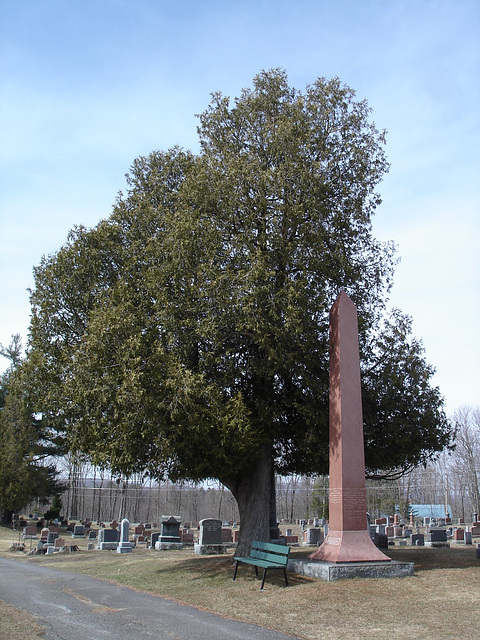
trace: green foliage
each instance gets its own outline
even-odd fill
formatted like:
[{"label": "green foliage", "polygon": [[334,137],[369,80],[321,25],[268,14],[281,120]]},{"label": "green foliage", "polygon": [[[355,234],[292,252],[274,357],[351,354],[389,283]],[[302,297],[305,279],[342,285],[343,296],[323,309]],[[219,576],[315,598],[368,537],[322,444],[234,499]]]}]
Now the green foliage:
[{"label": "green foliage", "polygon": [[[39,409],[58,433],[66,432],[71,449],[85,451],[95,463],[126,475],[145,469],[153,476],[199,479],[215,476],[232,489],[253,473],[260,451],[270,448],[279,472],[326,472],[328,464],[328,312],[341,287],[347,291],[358,307],[366,379],[365,394],[368,463],[371,470],[407,467],[433,455],[449,441],[439,391],[430,389],[431,368],[422,360],[418,343],[408,343],[408,330],[398,331],[395,323],[378,331],[395,263],[393,246],[377,242],[371,234],[371,217],[380,200],[375,188],[388,168],[383,149],[384,137],[369,120],[370,108],[337,80],[319,79],[302,93],[289,87],[283,70],[261,72],[234,103],[217,93],[200,119],[199,134],[201,149],[197,156],[177,148],[136,159],[130,171],[127,194],[120,194],[112,215],[93,229],[75,228],[62,248],[36,267],[32,306],[30,365],[35,374],[35,394]],[[412,378],[407,392],[397,394],[406,384],[403,372]],[[374,397],[382,400],[375,411]]]},{"label": "green foliage", "polygon": [[[55,492],[62,489],[56,479],[57,473],[54,465],[46,461],[47,457],[56,451],[43,422],[33,411],[30,395],[32,388],[28,375],[28,366],[20,357],[20,351],[16,350],[9,352],[16,357],[10,357],[12,365],[2,377],[0,383],[2,402],[0,408],[0,506],[3,512],[3,519],[8,522],[12,513],[21,509],[34,499],[45,501]],[[17,340],[17,347],[21,343]]]},{"label": "green foliage", "polygon": [[423,344],[411,335],[412,319],[395,309],[390,317],[386,318],[380,331],[372,336],[364,346],[362,376],[364,425],[367,469],[371,475],[379,475],[379,469],[385,474],[395,475],[395,471],[404,472],[435,457],[436,453],[452,446],[452,428],[443,411],[443,399],[438,388],[430,385],[435,369],[425,362]]},{"label": "green foliage", "polygon": [[51,505],[48,511],[44,514],[44,518],[48,521],[49,520],[54,520],[59,518],[63,508],[63,504],[60,495],[56,494],[53,498]]}]

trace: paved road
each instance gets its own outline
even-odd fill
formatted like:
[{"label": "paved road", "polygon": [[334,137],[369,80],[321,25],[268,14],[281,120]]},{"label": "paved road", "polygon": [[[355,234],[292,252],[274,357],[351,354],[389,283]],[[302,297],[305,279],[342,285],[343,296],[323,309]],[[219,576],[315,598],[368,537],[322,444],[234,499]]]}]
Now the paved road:
[{"label": "paved road", "polygon": [[292,636],[264,629],[254,625],[237,622],[153,595],[103,581],[99,579],[14,560],[0,558],[0,599],[15,607],[31,612],[45,629],[44,640],[77,640],[82,637],[92,640],[206,640],[292,640]]}]

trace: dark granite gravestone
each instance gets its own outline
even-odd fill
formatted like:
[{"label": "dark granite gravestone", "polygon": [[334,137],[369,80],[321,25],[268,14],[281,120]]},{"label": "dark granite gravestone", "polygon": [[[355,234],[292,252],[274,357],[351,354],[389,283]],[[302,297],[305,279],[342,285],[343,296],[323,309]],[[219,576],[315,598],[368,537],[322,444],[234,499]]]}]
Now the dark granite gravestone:
[{"label": "dark granite gravestone", "polygon": [[151,535],[151,549],[155,549],[155,546],[158,541],[160,536],[160,532],[153,532]]},{"label": "dark granite gravestone", "polygon": [[222,541],[222,521],[218,519],[208,518],[200,521],[199,526],[199,530],[198,543],[194,545],[194,550],[196,554],[209,555],[213,555],[226,553],[226,547]]},{"label": "dark granite gravestone", "polygon": [[119,539],[119,531],[115,529],[106,529],[104,528],[99,530],[97,540],[97,549],[102,550],[109,550],[116,549],[118,545]]},{"label": "dark granite gravestone", "polygon": [[428,531],[427,536],[427,542],[447,542],[447,533],[445,529],[441,528],[433,528]]},{"label": "dark granite gravestone", "polygon": [[199,526],[199,534],[198,543],[201,545],[222,544],[222,535],[221,531],[222,527],[222,523],[221,520],[211,518],[207,518],[200,521]]},{"label": "dark granite gravestone", "polygon": [[180,528],[181,520],[180,516],[166,516],[162,515],[161,526],[161,533],[158,542],[165,543],[181,543],[180,534]]},{"label": "dark granite gravestone", "polygon": [[447,532],[445,528],[437,528],[433,527],[428,530],[427,535],[427,540],[424,546],[431,547],[450,547],[449,543],[447,541]]}]

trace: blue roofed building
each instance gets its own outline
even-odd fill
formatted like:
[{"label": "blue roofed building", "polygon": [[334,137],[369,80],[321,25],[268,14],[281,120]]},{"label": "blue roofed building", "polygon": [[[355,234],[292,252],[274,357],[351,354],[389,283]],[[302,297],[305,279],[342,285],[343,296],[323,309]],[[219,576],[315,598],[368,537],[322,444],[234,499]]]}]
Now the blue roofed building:
[{"label": "blue roofed building", "polygon": [[[415,517],[423,518],[426,517],[435,518],[437,519],[446,517],[446,508],[445,504],[411,504],[410,507]],[[452,513],[450,505],[447,506],[449,516],[451,516]]]}]

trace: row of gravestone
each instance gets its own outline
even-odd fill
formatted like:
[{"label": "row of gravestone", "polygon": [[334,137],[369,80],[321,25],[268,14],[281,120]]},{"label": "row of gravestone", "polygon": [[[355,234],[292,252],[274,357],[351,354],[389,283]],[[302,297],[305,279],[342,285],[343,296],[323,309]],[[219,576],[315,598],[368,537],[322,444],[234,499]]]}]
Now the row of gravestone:
[{"label": "row of gravestone", "polygon": [[[198,544],[194,546],[197,553],[223,553],[226,547],[222,539],[222,521],[214,519],[204,519],[200,523]],[[180,527],[181,521],[179,517],[169,516],[162,519],[161,531],[151,533],[151,549],[168,549],[182,546],[182,540],[180,536]],[[124,553],[132,550],[132,544],[129,539],[129,521],[125,519],[121,522],[120,531],[109,529],[103,529],[99,530],[97,549],[103,550],[116,548],[118,553]]]},{"label": "row of gravestone", "polygon": [[[210,518],[200,521],[198,542],[195,546],[195,552],[202,554],[224,553],[227,547],[224,535],[225,531],[220,520]],[[163,516],[161,532],[155,532],[151,534],[151,549],[165,549],[179,547],[185,540],[180,534],[181,517],[171,516]],[[132,544],[129,540],[129,522],[125,519],[122,523],[119,531],[115,528],[99,530],[97,549],[103,550],[115,549],[119,552],[127,552],[132,550]],[[427,535],[427,546],[447,546],[447,530],[440,528],[430,529]],[[395,537],[409,538],[412,545],[425,545],[424,536],[417,531],[415,535],[409,528],[394,527]],[[378,546],[388,546],[388,535],[390,527],[382,525],[377,525],[370,528],[372,537]],[[307,545],[320,545],[323,541],[323,530],[316,528],[308,528],[303,535],[303,542]],[[52,526],[48,529],[43,529],[41,540],[47,547],[51,546],[59,534],[58,527]],[[472,532],[457,529],[449,532],[455,541],[463,541],[467,544],[472,544]],[[85,537],[85,530],[83,525],[75,525],[71,537]],[[34,532],[27,527],[24,531],[24,538]],[[89,539],[95,539],[97,533],[92,530],[89,534]],[[135,527],[135,532],[140,534],[140,529],[144,530],[142,525]],[[294,542],[286,538],[285,543]],[[399,544],[406,544],[406,541],[400,541]],[[287,529],[287,538],[290,533]],[[55,547],[61,546],[57,543]]]},{"label": "row of gravestone", "polygon": [[461,528],[454,529],[452,530],[444,528],[430,528],[426,534],[418,533],[411,533],[398,541],[399,546],[406,545],[408,540],[412,546],[449,547],[449,540],[453,540],[455,542],[470,545],[473,543],[471,531],[468,531]]}]

